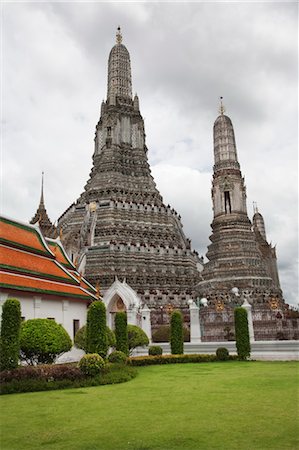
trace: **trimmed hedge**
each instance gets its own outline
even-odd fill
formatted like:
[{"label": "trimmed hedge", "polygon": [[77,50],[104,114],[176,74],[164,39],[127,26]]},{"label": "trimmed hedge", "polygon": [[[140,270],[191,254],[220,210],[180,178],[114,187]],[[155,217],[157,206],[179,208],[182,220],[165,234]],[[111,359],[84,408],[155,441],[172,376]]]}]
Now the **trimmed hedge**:
[{"label": "trimmed hedge", "polygon": [[21,327],[20,339],[21,359],[25,360],[27,363],[32,365],[37,364],[49,364],[53,363],[57,356],[70,350],[72,346],[72,341],[63,326],[50,319],[32,319],[25,322],[24,321]]},{"label": "trimmed hedge", "polygon": [[0,370],[13,369],[17,367],[18,365],[20,349],[20,339],[21,317],[21,311],[20,302],[16,299],[7,299],[4,303],[2,309],[1,332],[0,349],[1,353],[1,357]]},{"label": "trimmed hedge", "polygon": [[162,355],[163,354],[163,350],[161,346],[150,346],[148,352],[150,356]]},{"label": "trimmed hedge", "polygon": [[128,357],[129,353],[128,334],[127,322],[127,318],[126,313],[122,312],[117,312],[115,315],[115,328],[116,346],[116,350],[121,351],[127,355]]},{"label": "trimmed hedge", "polygon": [[[152,341],[155,343],[160,343],[169,342],[170,340],[170,325],[162,325],[157,328],[157,329],[153,331],[152,337]],[[183,328],[184,338],[184,342],[190,342],[190,331],[188,328],[184,326]]]},{"label": "trimmed hedge", "polygon": [[100,301],[95,301],[89,306],[87,314],[86,337],[86,349],[87,353],[95,354],[94,353],[99,354],[102,358],[106,358],[108,350],[107,326],[106,323],[106,309],[104,303]]},{"label": "trimmed hedge", "polygon": [[[218,361],[216,355],[212,354],[186,354],[184,355],[165,355],[149,356],[145,356],[131,357],[130,360],[132,366],[141,366],[154,365],[164,364],[187,363],[213,362]],[[239,358],[234,355],[229,356],[229,360],[235,360]]]},{"label": "trimmed hedge", "polygon": [[183,327],[183,321],[182,314],[178,311],[174,311],[171,315],[171,322],[170,331],[171,329],[170,337],[170,341],[171,353],[174,354],[178,354],[180,355],[184,353]]},{"label": "trimmed hedge", "polygon": [[[86,377],[76,365],[70,364],[63,365],[39,366],[35,367],[29,366],[11,371],[4,371],[5,375],[1,381],[0,393],[5,394],[40,391],[44,391],[71,388],[76,388],[112,384],[126,382],[136,377],[137,373],[136,369],[130,366],[113,364],[108,364],[105,373],[101,373],[94,377]],[[27,368],[31,371],[30,376],[26,376]],[[22,374],[18,373],[20,369],[26,369]],[[37,374],[33,375],[32,371]],[[14,372],[18,372],[17,376]]]},{"label": "trimmed hedge", "polygon": [[[78,348],[83,350],[86,351],[86,325],[83,325],[77,332],[74,339],[74,345]],[[107,326],[106,330],[108,342],[108,347],[110,347],[114,348],[116,344],[116,341],[114,332]]]},{"label": "trimmed hedge", "polygon": [[108,360],[110,363],[125,364],[126,364],[128,359],[127,355],[120,351],[114,351],[108,356]]},{"label": "trimmed hedge", "polygon": [[251,350],[249,334],[248,323],[247,313],[246,309],[241,307],[237,307],[234,311],[235,327],[236,345],[238,356],[240,360],[246,360],[250,355]]},{"label": "trimmed hedge", "polygon": [[129,324],[128,326],[127,324],[128,335],[128,339],[129,351],[131,355],[133,351],[136,347],[142,347],[147,346],[149,345],[149,341],[148,337],[144,331],[139,327],[138,326]]},{"label": "trimmed hedge", "polygon": [[73,380],[84,378],[84,375],[77,365],[78,364],[70,364],[45,365],[33,366],[21,366],[14,370],[7,370],[0,373],[0,383],[6,383],[14,380],[18,381],[35,379],[44,380],[56,381],[64,379]]}]

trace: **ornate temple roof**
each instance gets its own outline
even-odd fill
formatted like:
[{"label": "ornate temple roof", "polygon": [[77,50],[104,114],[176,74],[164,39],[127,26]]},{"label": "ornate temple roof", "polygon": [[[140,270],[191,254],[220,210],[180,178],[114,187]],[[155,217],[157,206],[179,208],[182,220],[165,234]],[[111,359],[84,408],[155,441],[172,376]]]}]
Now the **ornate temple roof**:
[{"label": "ornate temple roof", "polygon": [[42,171],[42,176],[41,195],[39,205],[35,214],[33,218],[31,219],[30,223],[33,224],[38,223],[43,235],[46,236],[51,237],[55,236],[56,232],[56,227],[52,223],[49,218],[45,207],[44,198],[43,186],[44,182],[44,174]]},{"label": "ornate temple roof", "polygon": [[0,268],[1,272],[0,283],[1,288],[26,292],[47,294],[51,296],[67,297],[71,300],[82,300],[89,302],[96,299],[96,290],[77,272],[75,267],[66,256],[63,247],[59,241],[46,242],[40,231],[36,226],[24,224],[12,219],[0,217],[1,229],[1,235],[0,239],[1,251]]}]

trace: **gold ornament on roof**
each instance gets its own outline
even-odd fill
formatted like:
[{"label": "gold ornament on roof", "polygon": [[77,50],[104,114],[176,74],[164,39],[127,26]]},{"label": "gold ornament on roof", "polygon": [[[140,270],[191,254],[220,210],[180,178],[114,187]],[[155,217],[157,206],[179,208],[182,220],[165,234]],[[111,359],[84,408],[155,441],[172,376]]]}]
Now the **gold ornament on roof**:
[{"label": "gold ornament on roof", "polygon": [[220,300],[217,300],[215,307],[216,311],[219,312],[223,311],[224,309],[224,302]]},{"label": "gold ornament on roof", "polygon": [[96,287],[96,295],[97,299],[99,299],[101,295],[100,288],[100,284],[97,280]]},{"label": "gold ornament on roof", "polygon": [[95,212],[97,207],[97,205],[95,201],[91,201],[93,202],[90,202],[89,207],[90,212]]},{"label": "gold ornament on roof", "polygon": [[269,300],[269,304],[271,309],[274,310],[278,309],[279,305],[279,300],[276,298],[272,298],[270,299]]},{"label": "gold ornament on roof", "polygon": [[117,44],[121,44],[122,42],[122,37],[121,30],[120,26],[118,26],[116,36],[116,42]]},{"label": "gold ornament on roof", "polygon": [[169,313],[169,315],[173,312],[174,308],[173,305],[172,305],[169,303],[170,304],[166,305],[165,309],[168,315]]}]

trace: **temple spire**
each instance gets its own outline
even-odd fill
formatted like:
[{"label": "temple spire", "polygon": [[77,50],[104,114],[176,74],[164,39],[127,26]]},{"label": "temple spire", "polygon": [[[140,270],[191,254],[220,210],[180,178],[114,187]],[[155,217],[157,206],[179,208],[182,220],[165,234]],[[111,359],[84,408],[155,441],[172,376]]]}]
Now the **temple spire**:
[{"label": "temple spire", "polygon": [[132,92],[131,69],[130,56],[128,50],[122,43],[122,36],[120,27],[118,26],[116,36],[116,43],[111,50],[108,62],[108,83],[107,96],[108,104],[112,105],[116,104],[116,99],[119,98],[132,101]]},{"label": "temple spire", "polygon": [[234,131],[233,125],[230,118],[224,114],[225,109],[222,102],[222,96],[221,101],[219,109],[220,114],[216,120],[214,124],[214,151],[215,163],[217,168],[222,169],[220,166],[224,165],[227,169],[227,164],[231,164],[234,169],[236,164],[238,164],[237,152]]},{"label": "temple spire", "polygon": [[44,236],[50,237],[54,236],[56,231],[56,227],[52,224],[49,218],[45,207],[44,200],[44,172],[42,172],[41,194],[39,205],[36,212],[34,216],[29,223],[34,224],[38,223],[40,229]]},{"label": "temple spire", "polygon": [[44,205],[44,194],[43,190],[44,184],[44,172],[42,172],[42,176],[41,191],[40,204],[41,205],[39,206]]}]

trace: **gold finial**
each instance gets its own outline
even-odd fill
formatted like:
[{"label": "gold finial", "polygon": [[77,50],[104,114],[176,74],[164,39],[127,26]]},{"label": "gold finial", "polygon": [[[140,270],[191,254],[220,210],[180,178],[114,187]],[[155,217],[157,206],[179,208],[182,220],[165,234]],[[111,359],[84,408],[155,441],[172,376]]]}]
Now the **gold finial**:
[{"label": "gold finial", "polygon": [[117,44],[121,44],[122,42],[122,37],[121,30],[120,26],[118,26],[116,36],[116,42]]},{"label": "gold finial", "polygon": [[99,300],[101,296],[100,288],[100,284],[99,281],[97,281],[96,286],[96,296]]},{"label": "gold finial", "polygon": [[225,108],[222,101],[223,99],[222,95],[220,98],[220,101],[219,112],[222,116],[224,114],[225,110]]}]

